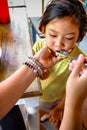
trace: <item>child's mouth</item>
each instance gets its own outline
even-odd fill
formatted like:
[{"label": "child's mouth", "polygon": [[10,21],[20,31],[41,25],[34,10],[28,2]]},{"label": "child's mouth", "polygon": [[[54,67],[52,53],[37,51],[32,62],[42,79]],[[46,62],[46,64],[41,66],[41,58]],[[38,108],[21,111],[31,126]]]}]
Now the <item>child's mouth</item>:
[{"label": "child's mouth", "polygon": [[69,52],[64,50],[60,51],[56,51],[49,48],[48,48],[50,52],[51,53],[55,56],[57,57],[58,56],[62,58],[62,59],[66,58],[77,59],[75,57],[71,56],[69,56]]},{"label": "child's mouth", "polygon": [[66,52],[64,51],[56,51],[49,48],[48,48],[50,52],[51,53],[53,53],[51,54],[57,57],[58,56],[62,58],[66,58],[66,53],[68,54],[68,52],[64,53]]}]

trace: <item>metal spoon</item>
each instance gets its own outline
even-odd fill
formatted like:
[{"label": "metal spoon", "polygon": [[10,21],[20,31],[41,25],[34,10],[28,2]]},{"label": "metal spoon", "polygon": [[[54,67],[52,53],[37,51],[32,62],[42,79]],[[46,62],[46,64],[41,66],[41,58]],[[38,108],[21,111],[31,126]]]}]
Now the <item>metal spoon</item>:
[{"label": "metal spoon", "polygon": [[73,60],[78,59],[76,57],[72,56],[71,56],[67,53],[69,52],[63,51],[58,52],[64,56],[64,58],[71,58]]},{"label": "metal spoon", "polygon": [[[67,53],[69,52],[63,51],[61,51],[55,52],[49,48],[50,52],[55,56],[59,56],[65,58],[71,58],[72,60],[76,60],[77,58],[73,56],[71,56]],[[87,66],[87,63],[85,61],[84,66]]]}]

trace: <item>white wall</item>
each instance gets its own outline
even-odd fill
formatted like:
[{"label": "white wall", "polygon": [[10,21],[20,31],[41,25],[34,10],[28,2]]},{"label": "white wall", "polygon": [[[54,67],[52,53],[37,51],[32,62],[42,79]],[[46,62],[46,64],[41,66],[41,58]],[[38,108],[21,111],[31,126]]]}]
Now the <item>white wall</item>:
[{"label": "white wall", "polygon": [[[29,17],[37,17],[42,15],[42,0],[25,0],[25,1],[27,5],[28,18]],[[49,0],[44,0],[44,7],[45,7]]]},{"label": "white wall", "polygon": [[42,15],[42,0],[25,0],[26,4],[27,4],[27,8],[28,16],[31,17],[37,17]]},{"label": "white wall", "polygon": [[45,8],[47,4],[49,1],[50,0],[44,0],[44,8]]}]

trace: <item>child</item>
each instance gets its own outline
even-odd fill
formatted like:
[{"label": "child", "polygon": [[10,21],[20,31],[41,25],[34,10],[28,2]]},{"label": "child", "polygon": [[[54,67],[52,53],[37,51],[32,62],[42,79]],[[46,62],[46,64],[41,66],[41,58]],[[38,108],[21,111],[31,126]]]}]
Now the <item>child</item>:
[{"label": "child", "polygon": [[[79,0],[52,0],[48,5],[41,19],[40,26],[39,25],[40,32],[41,30],[45,37],[46,38],[36,42],[33,48],[34,52],[37,53],[42,47],[46,45],[51,51],[55,54],[60,51],[64,51],[68,52],[69,56],[73,56],[73,57],[77,58],[80,53],[82,53],[85,55],[80,49],[77,45],[77,43],[81,41],[85,35],[87,31],[87,16],[84,8],[82,4]],[[50,112],[49,117],[50,115],[50,121],[58,128],[61,118],[64,105],[64,102],[61,106],[61,101],[65,94],[65,88],[67,79],[70,73],[68,67],[72,59],[73,58],[68,57],[66,58],[65,58],[59,62],[51,69],[50,70],[50,74],[48,78],[44,80],[41,80],[41,83],[43,94],[41,97],[40,104],[40,109],[46,111],[46,112]],[[51,113],[50,111],[51,109]]]}]

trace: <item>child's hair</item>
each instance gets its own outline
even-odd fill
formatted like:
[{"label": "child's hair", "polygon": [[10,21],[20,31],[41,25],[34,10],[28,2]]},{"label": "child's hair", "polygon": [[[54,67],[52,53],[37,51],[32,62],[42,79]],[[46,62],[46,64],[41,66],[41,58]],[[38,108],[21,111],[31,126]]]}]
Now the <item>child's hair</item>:
[{"label": "child's hair", "polygon": [[79,36],[80,40],[81,41],[86,33],[87,31],[87,15],[85,9],[85,8],[79,0],[51,0],[49,4],[48,4],[42,17],[40,23],[39,28],[42,32],[42,26],[46,26],[46,24],[47,24],[52,20],[57,18],[61,18],[61,19],[67,16],[71,16],[70,17],[74,16],[74,19],[75,17],[77,23],[78,23],[80,32]]}]

